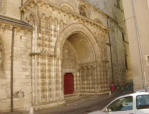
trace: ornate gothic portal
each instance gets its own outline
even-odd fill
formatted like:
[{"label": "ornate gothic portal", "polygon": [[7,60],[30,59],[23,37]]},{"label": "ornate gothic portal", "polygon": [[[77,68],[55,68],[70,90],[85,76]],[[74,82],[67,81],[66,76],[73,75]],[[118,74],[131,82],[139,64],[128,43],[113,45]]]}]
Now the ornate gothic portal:
[{"label": "ornate gothic portal", "polygon": [[39,108],[48,107],[52,105],[60,104],[65,102],[64,96],[68,94],[84,95],[93,94],[104,94],[109,92],[109,88],[108,66],[107,62],[108,57],[107,52],[107,47],[106,45],[107,41],[106,37],[108,30],[103,24],[97,23],[90,19],[79,14],[71,13],[61,9],[48,3],[44,0],[40,0],[36,3],[35,1],[29,0],[24,4],[23,9],[25,13],[24,18],[28,23],[32,24],[33,28],[32,49],[32,53],[30,54],[32,58],[32,102],[34,107],[38,109]]},{"label": "ornate gothic portal", "polygon": [[[67,100],[68,96],[72,97],[90,95],[109,94],[109,82],[111,81],[113,70],[114,69],[114,74],[124,74],[124,45],[122,40],[121,29],[120,31],[116,22],[101,11],[99,11],[84,0],[24,0],[23,4],[20,4],[19,0],[10,8],[5,8],[7,2],[9,7],[12,3],[8,0],[0,0],[0,12],[2,15],[6,13],[5,17],[0,15],[0,85],[1,89],[0,93],[0,110],[8,110],[14,106],[14,110],[30,109],[31,105],[36,109],[48,108],[54,105],[63,104]],[[14,17],[18,18],[21,17],[21,20],[12,19]],[[110,58],[110,50],[110,46],[112,51],[112,55]],[[111,28],[109,35],[109,31],[108,24]],[[118,75],[122,80],[123,75]],[[14,103],[11,102],[12,105],[10,106],[10,101],[14,101]],[[19,17],[19,10],[20,9],[21,14]],[[11,12],[12,7],[14,9],[12,13]],[[116,67],[121,65],[121,68]]]},{"label": "ornate gothic portal", "polygon": [[[86,94],[95,91],[95,84],[96,78],[95,73],[96,75],[96,70],[95,55],[93,47],[91,44],[91,42],[89,42],[87,36],[84,36],[86,35],[80,33],[76,33],[68,37],[69,38],[65,41],[63,49],[62,66],[62,76],[64,76],[64,91],[65,95],[68,94],[81,94],[81,92],[86,93]],[[71,72],[73,75],[72,77],[70,74]],[[69,77],[68,75],[65,75],[69,73]],[[66,78],[70,78],[66,80]],[[70,87],[67,87],[68,86]],[[69,92],[70,91],[72,92]]]}]

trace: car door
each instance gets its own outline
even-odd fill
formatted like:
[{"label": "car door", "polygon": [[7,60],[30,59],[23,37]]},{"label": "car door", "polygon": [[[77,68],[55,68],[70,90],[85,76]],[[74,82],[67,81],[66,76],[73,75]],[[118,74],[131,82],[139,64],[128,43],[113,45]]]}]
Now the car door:
[{"label": "car door", "polygon": [[136,114],[149,114],[149,95],[147,94],[145,95],[137,95],[136,98]]},{"label": "car door", "polygon": [[133,105],[133,97],[131,96],[125,96],[127,97],[123,97],[118,99],[109,105],[106,109],[107,113],[110,114],[134,114]]}]

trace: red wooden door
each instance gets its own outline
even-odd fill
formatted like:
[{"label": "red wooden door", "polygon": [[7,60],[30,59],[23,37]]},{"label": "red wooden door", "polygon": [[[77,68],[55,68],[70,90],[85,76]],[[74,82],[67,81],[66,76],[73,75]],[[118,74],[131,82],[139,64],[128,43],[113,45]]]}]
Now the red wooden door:
[{"label": "red wooden door", "polygon": [[74,78],[72,73],[66,73],[64,76],[64,93],[65,95],[69,94],[73,94],[74,90]]}]

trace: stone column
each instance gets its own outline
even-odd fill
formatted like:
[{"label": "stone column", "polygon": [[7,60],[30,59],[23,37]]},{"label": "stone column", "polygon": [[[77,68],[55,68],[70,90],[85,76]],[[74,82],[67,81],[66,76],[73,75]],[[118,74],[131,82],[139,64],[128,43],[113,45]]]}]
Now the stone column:
[{"label": "stone column", "polygon": [[38,56],[37,43],[37,39],[38,35],[36,34],[38,34],[37,25],[35,25],[33,26],[34,30],[33,32],[32,47],[32,55],[31,53],[32,59],[32,84],[33,98],[33,103],[34,105],[38,105],[41,100],[40,94],[41,95],[39,88],[39,83],[40,85],[39,81],[38,77],[39,79],[39,66],[41,66],[36,63],[40,60],[37,60],[41,57]]},{"label": "stone column", "polygon": [[77,90],[79,93],[80,95],[81,87],[81,81],[82,71],[80,66],[79,70],[79,74],[77,75],[78,77],[78,81]]},{"label": "stone column", "polygon": [[48,57],[46,55],[46,81],[47,89],[46,87],[47,91],[46,94],[47,92],[47,103],[49,100],[49,91],[48,93],[49,87],[49,83],[48,70]]},{"label": "stone column", "polygon": [[92,74],[90,66],[88,69],[89,72],[88,75],[89,73],[88,78],[88,87],[89,91],[91,91],[92,85]]},{"label": "stone column", "polygon": [[52,57],[52,61],[51,72],[51,77],[52,81],[51,79],[52,83],[51,81],[52,85],[51,83],[52,89],[52,101],[55,101],[56,97],[55,99],[56,95],[56,83],[55,70],[55,57]]},{"label": "stone column", "polygon": [[64,95],[62,83],[63,78],[62,73],[61,66],[62,68],[62,62],[60,61],[63,61],[59,58],[57,58],[56,62],[57,60],[56,69],[56,91],[57,95],[56,96],[57,98],[55,99],[59,100],[63,100],[64,99]]},{"label": "stone column", "polygon": [[83,90],[83,79],[82,79],[84,76],[84,69],[82,67],[81,69],[80,72],[81,70],[80,77],[80,94]]}]

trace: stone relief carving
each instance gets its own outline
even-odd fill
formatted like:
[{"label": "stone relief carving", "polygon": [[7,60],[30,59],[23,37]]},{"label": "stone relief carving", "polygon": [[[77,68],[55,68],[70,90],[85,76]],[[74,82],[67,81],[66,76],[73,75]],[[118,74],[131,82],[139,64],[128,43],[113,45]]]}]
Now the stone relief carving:
[{"label": "stone relief carving", "polygon": [[22,91],[21,89],[17,91],[14,93],[14,98],[24,98],[24,91]]},{"label": "stone relief carving", "polygon": [[85,16],[83,17],[87,17],[87,15],[86,8],[84,6],[80,6],[79,11],[80,11],[80,15]]},{"label": "stone relief carving", "polygon": [[61,5],[61,9],[67,12],[73,12],[74,8],[73,10],[72,6],[66,3],[62,3]]}]

